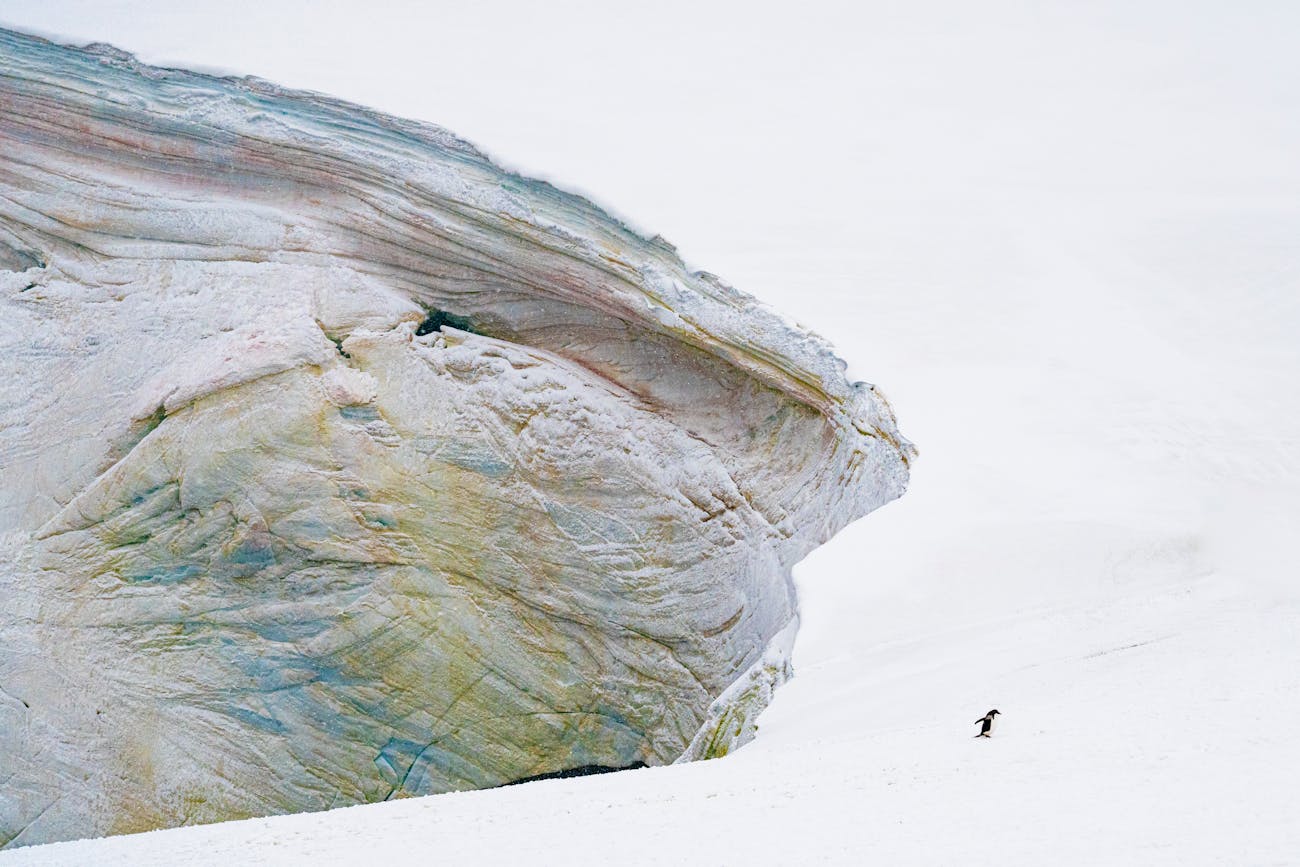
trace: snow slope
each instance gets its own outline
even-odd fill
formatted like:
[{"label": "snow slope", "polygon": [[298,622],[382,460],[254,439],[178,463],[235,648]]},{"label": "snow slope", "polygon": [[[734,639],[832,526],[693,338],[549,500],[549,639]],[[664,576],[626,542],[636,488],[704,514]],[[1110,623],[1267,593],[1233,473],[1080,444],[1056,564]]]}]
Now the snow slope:
[{"label": "snow slope", "polygon": [[[401,858],[469,863],[662,864],[1299,864],[1300,593],[1295,539],[1300,503],[1300,59],[1290,47],[1300,13],[1285,3],[1143,3],[818,5],[792,19],[778,9],[672,5],[627,29],[563,4],[548,13],[448,12],[440,58],[367,47],[407,12],[393,5],[360,24],[336,8],[308,20],[306,47],[287,57],[262,48],[264,26],[246,40],[200,31],[204,7],[183,28],[174,12],[146,27],[121,14],[96,20],[86,6],[6,5],[5,23],[114,41],[150,59],[221,63],[444,123],[513,163],[586,189],[677,243],[685,254],[832,339],[858,374],[881,384],[921,453],[906,497],[844,531],[797,568],[804,611],[794,680],[778,694],[753,745],[718,761],[0,854],[0,864],[354,864]],[[381,85],[441,69],[462,69],[490,35],[495,66],[435,89]],[[994,706],[1004,712],[993,740],[973,740],[975,719]],[[313,55],[348,39],[357,56]]]}]

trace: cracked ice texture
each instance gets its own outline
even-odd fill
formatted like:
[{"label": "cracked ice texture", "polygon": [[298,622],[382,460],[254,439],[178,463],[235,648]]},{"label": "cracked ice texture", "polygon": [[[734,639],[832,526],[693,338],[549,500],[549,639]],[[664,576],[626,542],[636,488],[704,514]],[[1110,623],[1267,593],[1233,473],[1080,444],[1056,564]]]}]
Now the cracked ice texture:
[{"label": "cracked ice texture", "polygon": [[149,68],[110,48],[72,49],[0,30],[0,725],[0,844],[16,845],[481,787],[572,767],[664,763],[725,753],[752,735],[753,719],[785,676],[797,617],[790,567],[845,524],[903,493],[912,450],[872,387],[850,382],[827,344],[705,273],[691,273],[663,240],[642,238],[583,199],[504,171],[443,130],[261,82]]}]

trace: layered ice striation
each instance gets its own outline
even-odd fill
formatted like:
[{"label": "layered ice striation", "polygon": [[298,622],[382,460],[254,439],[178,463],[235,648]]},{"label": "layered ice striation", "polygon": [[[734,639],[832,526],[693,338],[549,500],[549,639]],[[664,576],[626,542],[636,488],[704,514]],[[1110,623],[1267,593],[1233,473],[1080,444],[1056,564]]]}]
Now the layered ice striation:
[{"label": "layered ice striation", "polygon": [[903,493],[911,450],[871,386],[849,382],[828,345],[707,274],[690,272],[663,240],[642,238],[585,200],[503,170],[446,131],[261,82],[147,67],[108,47],[75,49],[0,30],[0,844],[17,845],[484,787],[576,769],[656,765],[723,754],[751,736],[754,718],[784,676],[798,617],[790,567],[845,524]]}]

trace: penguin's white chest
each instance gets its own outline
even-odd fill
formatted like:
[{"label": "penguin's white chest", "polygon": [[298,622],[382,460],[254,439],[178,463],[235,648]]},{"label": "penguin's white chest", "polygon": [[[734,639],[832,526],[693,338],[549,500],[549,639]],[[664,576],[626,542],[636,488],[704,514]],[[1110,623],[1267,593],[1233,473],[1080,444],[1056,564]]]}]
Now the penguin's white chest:
[{"label": "penguin's white chest", "polygon": [[989,735],[993,734],[997,726],[997,716],[993,716],[988,723],[988,727],[987,732]]}]

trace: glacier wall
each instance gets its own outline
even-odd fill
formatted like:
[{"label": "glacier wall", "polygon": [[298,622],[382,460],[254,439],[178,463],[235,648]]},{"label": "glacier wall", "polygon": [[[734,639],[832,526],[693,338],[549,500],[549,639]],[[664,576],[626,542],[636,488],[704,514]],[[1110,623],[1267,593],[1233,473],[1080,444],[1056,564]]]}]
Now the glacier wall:
[{"label": "glacier wall", "polygon": [[76,49],[0,30],[0,697],[0,845],[18,845],[483,787],[573,767],[654,764],[721,755],[747,739],[773,688],[785,677],[798,615],[790,567],[845,524],[903,493],[912,450],[872,386],[849,382],[828,345],[708,274],[689,272],[667,242],[640,237],[584,199],[502,170],[446,131],[262,82],[147,67],[105,45]]}]

